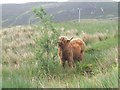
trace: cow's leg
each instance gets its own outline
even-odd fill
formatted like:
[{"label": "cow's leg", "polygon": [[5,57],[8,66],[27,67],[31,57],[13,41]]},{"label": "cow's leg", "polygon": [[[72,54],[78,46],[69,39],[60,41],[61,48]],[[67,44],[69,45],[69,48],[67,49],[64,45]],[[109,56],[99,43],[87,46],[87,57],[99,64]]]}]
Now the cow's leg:
[{"label": "cow's leg", "polygon": [[72,62],[70,61],[68,61],[68,65],[69,67],[73,67],[72,64]]},{"label": "cow's leg", "polygon": [[81,53],[80,58],[81,62],[83,59],[83,53]]},{"label": "cow's leg", "polygon": [[68,61],[68,66],[72,68],[75,67],[74,64],[74,63],[73,59],[69,60]]},{"label": "cow's leg", "polygon": [[81,50],[80,59],[82,62],[83,58],[83,50]]},{"label": "cow's leg", "polygon": [[65,60],[60,60],[60,62],[63,67],[64,69],[65,67]]}]

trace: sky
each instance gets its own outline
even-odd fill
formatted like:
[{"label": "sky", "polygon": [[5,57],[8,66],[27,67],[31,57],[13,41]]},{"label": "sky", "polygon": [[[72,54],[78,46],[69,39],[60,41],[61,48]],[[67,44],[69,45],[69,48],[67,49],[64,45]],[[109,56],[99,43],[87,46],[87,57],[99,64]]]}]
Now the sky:
[{"label": "sky", "polygon": [[34,2],[64,2],[68,0],[0,0],[1,5],[2,4],[7,3],[17,3],[17,4],[21,3]]},{"label": "sky", "polygon": [[[11,3],[17,3],[17,4],[30,2],[65,2],[69,0],[0,0],[0,4]],[[117,2],[120,1],[120,0],[113,0]],[[106,1],[108,0],[104,0]],[[93,0],[91,0],[91,1],[92,1]]]}]

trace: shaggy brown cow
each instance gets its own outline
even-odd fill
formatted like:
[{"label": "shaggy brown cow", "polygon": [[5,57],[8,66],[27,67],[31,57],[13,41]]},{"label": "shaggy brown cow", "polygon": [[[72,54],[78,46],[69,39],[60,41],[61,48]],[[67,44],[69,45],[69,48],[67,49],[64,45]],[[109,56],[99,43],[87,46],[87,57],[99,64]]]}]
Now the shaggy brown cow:
[{"label": "shaggy brown cow", "polygon": [[67,61],[69,66],[70,67],[74,67],[74,63],[75,61],[79,61],[83,59],[83,54],[85,47],[85,45],[84,40],[83,42],[80,38],[72,39],[74,38],[69,39],[65,36],[61,36],[59,37],[58,46],[58,54],[60,58],[60,62],[64,68],[65,66],[65,61]]}]

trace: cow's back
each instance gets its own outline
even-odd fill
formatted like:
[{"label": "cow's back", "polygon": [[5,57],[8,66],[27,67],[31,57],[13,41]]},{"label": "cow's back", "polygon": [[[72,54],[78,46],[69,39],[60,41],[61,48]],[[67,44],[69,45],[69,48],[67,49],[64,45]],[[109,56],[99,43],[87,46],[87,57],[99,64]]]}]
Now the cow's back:
[{"label": "cow's back", "polygon": [[85,47],[85,43],[80,39],[79,38],[77,39],[70,40],[72,41],[70,42],[72,49],[73,53],[73,57],[75,61],[76,60],[80,59],[81,52],[83,52]]}]

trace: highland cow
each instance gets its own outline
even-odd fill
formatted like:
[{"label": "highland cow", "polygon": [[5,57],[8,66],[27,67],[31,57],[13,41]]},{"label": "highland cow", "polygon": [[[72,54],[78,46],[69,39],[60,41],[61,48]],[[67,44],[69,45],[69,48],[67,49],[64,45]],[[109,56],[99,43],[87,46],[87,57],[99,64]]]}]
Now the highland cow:
[{"label": "highland cow", "polygon": [[58,46],[58,54],[60,58],[60,63],[61,63],[63,67],[65,67],[65,63],[67,60],[69,67],[74,67],[74,63],[75,61],[79,61],[80,62],[83,58],[83,54],[85,49],[85,45],[84,41],[79,38],[73,39],[73,37],[70,39],[69,39],[65,36],[61,36],[59,37]]}]

